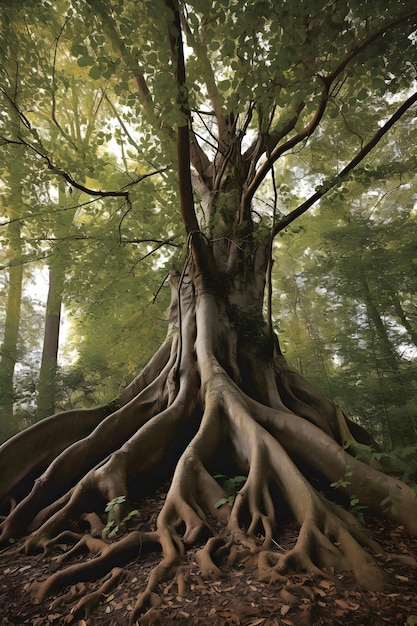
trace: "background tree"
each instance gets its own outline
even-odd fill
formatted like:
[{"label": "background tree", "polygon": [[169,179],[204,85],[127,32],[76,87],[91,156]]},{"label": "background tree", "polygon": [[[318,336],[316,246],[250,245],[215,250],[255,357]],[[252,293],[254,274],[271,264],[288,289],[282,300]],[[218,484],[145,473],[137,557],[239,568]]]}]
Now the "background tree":
[{"label": "background tree", "polygon": [[[415,383],[415,344],[413,338],[413,314],[409,304],[415,291],[412,277],[405,278],[404,267],[413,265],[414,197],[409,191],[409,170],[406,166],[392,178],[388,176],[367,196],[362,182],[359,186],[361,201],[354,201],[347,211],[341,198],[333,197],[322,203],[328,219],[324,216],[318,230],[316,217],[306,216],[280,244],[286,247],[292,263],[277,269],[276,274],[281,293],[289,294],[281,304],[288,308],[288,315],[281,318],[280,327],[283,349],[289,361],[296,365],[300,363],[306,376],[317,384],[336,402],[348,408],[349,412],[389,447],[404,445],[415,440],[415,412],[412,389]],[[308,339],[304,342],[296,339],[303,336]]]},{"label": "background tree", "polygon": [[[184,556],[184,546],[212,533],[214,517],[225,534],[208,540],[199,554],[202,575],[219,575],[218,563],[228,565],[243,555],[257,563],[260,577],[269,581],[300,567],[319,574],[327,568],[352,568],[360,584],[379,589],[385,582],[374,555],[382,553],[350,512],[332,503],[333,486],[401,524],[411,533],[417,533],[417,501],[412,487],[391,476],[358,443],[369,442],[369,436],[320,391],[286,364],[271,323],[273,241],[333,189],[350,194],[352,173],[371,153],[382,162],[387,136],[397,122],[410,123],[417,97],[413,91],[417,9],[410,2],[327,3],[318,10],[315,3],[225,2],[140,2],[140,26],[137,4],[94,0],[74,3],[42,7],[45,48],[59,36],[60,45],[70,45],[73,58],[91,80],[109,83],[120,106],[112,111],[107,124],[120,117],[125,138],[138,133],[135,156],[147,173],[133,175],[125,166],[109,189],[78,183],[51,137],[41,133],[33,119],[17,134],[5,129],[2,142],[34,153],[50,173],[105,205],[104,217],[119,210],[119,235],[127,217],[141,245],[151,238],[160,246],[185,231],[186,243],[171,272],[171,300],[168,336],[139,374],[109,405],[88,411],[74,410],[47,418],[6,442],[0,450],[1,500],[5,510],[1,541],[26,534],[25,551],[51,549],[66,533],[96,557],[58,571],[32,590],[42,599],[73,581],[99,575],[140,554],[145,543],[162,549],[163,556],[132,612],[132,623],[154,600],[158,582],[175,573]],[[172,480],[154,531],[135,530],[111,544],[103,527],[102,540],[82,532],[82,515],[100,512],[112,500],[112,522],[122,523],[129,502],[167,476]],[[135,200],[157,174],[165,193],[163,208],[151,205],[153,228],[164,226],[164,236],[143,237],[142,213],[135,216]],[[273,547],[283,500],[301,528],[295,547],[283,555]],[[220,472],[228,476],[243,475],[248,477],[232,504],[216,476]],[[35,41],[39,16],[25,14],[24,31]],[[27,88],[48,78],[47,64],[42,64],[42,72],[28,76]],[[330,148],[326,159],[306,161],[305,154],[318,154],[322,143]],[[19,31],[18,7],[9,10],[9,26]],[[260,196],[271,176],[273,195],[265,204]],[[332,144],[326,129],[329,118],[339,142]],[[79,615],[96,596],[82,600],[76,611]],[[100,526],[96,516],[89,515],[94,535]],[[368,177],[369,186],[381,174],[377,168]],[[176,163],[177,180],[166,172]],[[313,180],[316,190],[309,195],[304,192]],[[174,183],[178,191],[179,211],[175,206]],[[61,29],[44,28],[61,20]],[[86,172],[96,164],[86,158]],[[320,492],[314,478],[321,476]]]}]

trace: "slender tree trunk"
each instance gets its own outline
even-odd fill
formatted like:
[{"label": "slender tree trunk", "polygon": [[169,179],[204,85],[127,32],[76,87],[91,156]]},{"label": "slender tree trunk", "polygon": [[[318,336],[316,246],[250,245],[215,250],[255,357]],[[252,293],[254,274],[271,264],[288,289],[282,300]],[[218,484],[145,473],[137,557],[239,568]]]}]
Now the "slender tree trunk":
[{"label": "slender tree trunk", "polygon": [[[14,375],[16,363],[18,359],[18,345],[21,309],[23,273],[23,266],[20,261],[22,252],[21,225],[19,220],[9,222],[8,229],[9,249],[8,256],[9,264],[6,315],[3,340],[0,350],[0,440],[3,441],[18,430],[18,426],[14,418]],[[20,190],[10,194],[9,201],[15,206],[9,211],[10,219],[17,215],[16,203],[21,200]]]},{"label": "slender tree trunk", "polygon": [[[375,359],[378,377],[380,384],[381,394],[386,422],[386,426],[390,440],[389,444],[392,448],[403,444],[409,437],[413,438],[413,425],[410,423],[407,433],[399,431],[399,425],[390,413],[389,405],[386,401],[386,393],[392,393],[396,391],[402,393],[404,400],[407,398],[407,390],[400,369],[397,355],[388,334],[387,329],[381,317],[377,306],[365,276],[362,273],[361,280],[369,321],[376,334]],[[389,379],[390,385],[384,383]]]},{"label": "slender tree trunk", "polygon": [[361,276],[361,280],[364,297],[368,313],[368,316],[374,326],[376,334],[378,340],[377,345],[381,356],[379,360],[378,368],[385,372],[387,369],[398,373],[398,360],[388,335],[387,330],[379,312],[365,276],[364,276],[362,271]]},{"label": "slender tree trunk", "polygon": [[46,312],[44,338],[39,380],[38,388],[37,409],[37,420],[41,419],[55,412],[56,396],[56,380],[60,325],[64,276],[64,272],[60,269],[51,265],[49,269],[49,285]]},{"label": "slender tree trunk", "polygon": [[[75,209],[68,209],[60,214],[56,221],[54,229],[57,240],[49,267],[49,285],[46,309],[43,348],[38,388],[37,409],[37,420],[41,419],[54,413],[56,408],[57,374],[57,369],[61,314],[65,280],[65,274],[68,262],[68,243],[67,239],[74,217]],[[65,185],[63,181],[58,181],[59,199],[58,206],[62,207],[66,206]]]}]

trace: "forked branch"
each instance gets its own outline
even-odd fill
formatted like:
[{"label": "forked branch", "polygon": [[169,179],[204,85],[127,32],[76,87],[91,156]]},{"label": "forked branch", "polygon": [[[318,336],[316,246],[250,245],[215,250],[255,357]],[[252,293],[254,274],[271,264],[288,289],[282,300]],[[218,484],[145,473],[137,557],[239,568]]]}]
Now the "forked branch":
[{"label": "forked branch", "polygon": [[355,167],[371,152],[384,136],[398,121],[417,101],[417,91],[405,101],[390,118],[374,135],[371,139],[343,169],[340,173],[335,176],[330,180],[323,183],[319,190],[315,192],[312,196],[282,219],[276,223],[273,235],[275,236],[295,220],[306,212],[332,189],[338,186],[347,180],[348,176]]}]

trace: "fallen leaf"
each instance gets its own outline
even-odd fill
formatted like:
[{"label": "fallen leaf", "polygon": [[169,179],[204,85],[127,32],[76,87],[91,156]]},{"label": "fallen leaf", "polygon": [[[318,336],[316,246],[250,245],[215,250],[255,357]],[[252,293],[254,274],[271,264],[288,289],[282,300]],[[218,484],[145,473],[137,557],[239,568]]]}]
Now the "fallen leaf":
[{"label": "fallen leaf", "polygon": [[323,590],[318,587],[313,587],[313,589],[316,593],[322,597],[325,597],[327,595],[326,591]]},{"label": "fallen leaf", "polygon": [[395,575],[395,578],[403,582],[408,582],[409,580],[409,578],[405,576],[399,575]]},{"label": "fallen leaf", "polygon": [[340,599],[336,599],[335,602],[337,605],[344,609],[349,609],[349,607],[346,601]]},{"label": "fallen leaf", "polygon": [[287,604],[291,604],[298,601],[297,596],[288,591],[288,590],[284,588],[280,590],[279,594],[282,600]]},{"label": "fallen leaf", "polygon": [[280,611],[281,615],[284,616],[288,613],[291,607],[290,605],[286,604],[284,605],[282,605]]},{"label": "fallen leaf", "polygon": [[341,599],[336,599],[335,602],[338,606],[345,609],[354,611],[359,609],[360,608],[360,604],[355,603],[351,602],[347,602]]},{"label": "fallen leaf", "polygon": [[333,583],[328,582],[330,581],[325,580],[321,580],[319,583],[319,586],[323,588],[328,590],[333,587]]}]

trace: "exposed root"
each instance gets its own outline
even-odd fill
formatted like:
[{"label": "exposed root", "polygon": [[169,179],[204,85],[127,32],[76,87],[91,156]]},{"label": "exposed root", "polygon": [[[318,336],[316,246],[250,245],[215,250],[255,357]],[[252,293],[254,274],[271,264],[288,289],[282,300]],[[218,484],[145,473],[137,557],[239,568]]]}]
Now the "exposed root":
[{"label": "exposed root", "polygon": [[[7,515],[1,527],[2,541],[29,531],[25,544],[25,552],[66,550],[57,557],[60,564],[82,551],[87,554],[84,561],[71,564],[32,586],[31,591],[40,601],[72,585],[71,591],[60,600],[77,601],[73,617],[84,619],[121,579],[124,564],[140,557],[144,548],[162,552],[161,562],[154,568],[132,611],[130,625],[141,617],[150,620],[159,604],[158,585],[163,581],[176,579],[181,595],[187,592],[181,571],[188,545],[203,544],[196,554],[203,578],[218,578],[237,563],[257,564],[260,579],[283,584],[287,573],[304,570],[316,576],[331,576],[334,569],[352,569],[360,584],[377,591],[386,581],[373,555],[383,553],[350,512],[332,503],[324,493],[331,492],[329,485],[336,483],[347,496],[355,495],[362,504],[379,511],[381,502],[391,498],[397,513],[382,511],[417,535],[417,501],[411,488],[348,453],[343,447],[351,433],[342,413],[304,380],[271,361],[259,363],[254,398],[241,388],[256,368],[256,346],[240,359],[241,345],[225,312],[210,292],[196,289],[190,280],[186,297],[182,297],[181,334],[164,346],[155,362],[121,396],[125,404],[90,432],[57,455],[26,496]],[[136,529],[110,544],[101,515],[107,502],[123,496],[112,508],[110,520],[121,530],[131,503],[168,474],[173,478],[152,532],[137,521]],[[294,547],[286,551],[279,544],[278,528],[289,511],[299,524],[299,535]],[[231,495],[212,477],[220,470],[247,476],[243,486]],[[112,573],[98,589],[86,595],[80,583]],[[322,479],[323,494],[312,485],[306,466]],[[235,361],[226,371],[216,354]],[[277,372],[283,375],[278,385]]]},{"label": "exposed root", "polygon": [[94,592],[84,595],[78,602],[72,612],[73,618],[74,619],[88,618],[89,616],[100,603],[105,600],[114,587],[120,582],[124,573],[124,570],[116,567],[112,569],[110,577]]},{"label": "exposed root", "polygon": [[203,578],[212,579],[217,579],[222,577],[225,573],[215,564],[215,554],[219,547],[223,547],[224,543],[220,538],[212,537],[206,543],[203,548],[196,552],[196,556],[200,567],[201,573]]},{"label": "exposed root", "polygon": [[293,549],[285,554],[280,554],[276,552],[264,551],[260,553],[258,566],[260,579],[274,582],[281,579],[282,575],[297,571],[306,571],[322,577],[327,576],[332,569],[341,570],[353,570],[358,583],[371,590],[377,591],[382,589],[386,582],[385,577],[375,560],[355,539],[345,526],[335,522],[331,514],[326,513],[325,530],[320,528],[316,520],[311,518],[306,519],[301,526],[297,542]]},{"label": "exposed root", "polygon": [[[100,578],[109,572],[115,567],[122,566],[127,562],[139,557],[145,544],[158,543],[158,537],[153,533],[141,533],[134,530],[114,544],[106,544],[100,540],[94,540],[84,545],[92,547],[92,553],[96,554],[95,558],[85,562],[75,564],[53,574],[45,580],[31,585],[30,592],[38,599],[42,600],[58,592],[65,587],[80,582]],[[97,546],[99,551],[95,553]]]},{"label": "exposed root", "polygon": [[24,530],[29,520],[34,518],[36,514],[59,497],[75,484],[87,472],[109,454],[121,446],[155,415],[158,415],[163,408],[166,400],[164,389],[165,382],[172,365],[170,360],[158,377],[126,405],[114,412],[101,422],[91,434],[75,442],[58,455],[43,474],[35,482],[30,494],[21,501],[1,526],[0,541],[20,536]]}]

